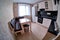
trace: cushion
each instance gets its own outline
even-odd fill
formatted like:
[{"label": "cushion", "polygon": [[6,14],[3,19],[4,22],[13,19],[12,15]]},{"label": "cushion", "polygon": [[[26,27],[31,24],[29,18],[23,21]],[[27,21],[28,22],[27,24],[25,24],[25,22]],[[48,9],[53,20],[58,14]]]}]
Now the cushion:
[{"label": "cushion", "polygon": [[14,27],[14,31],[17,31],[22,30],[20,23],[18,18],[13,18],[10,23],[12,27],[13,29]]},{"label": "cushion", "polygon": [[22,30],[22,28],[19,22],[16,22],[15,28],[15,32],[16,31]]},{"label": "cushion", "polygon": [[22,25],[25,27],[29,27],[29,25],[27,24]]},{"label": "cushion", "polygon": [[15,19],[12,19],[10,23],[13,29],[15,26]]}]

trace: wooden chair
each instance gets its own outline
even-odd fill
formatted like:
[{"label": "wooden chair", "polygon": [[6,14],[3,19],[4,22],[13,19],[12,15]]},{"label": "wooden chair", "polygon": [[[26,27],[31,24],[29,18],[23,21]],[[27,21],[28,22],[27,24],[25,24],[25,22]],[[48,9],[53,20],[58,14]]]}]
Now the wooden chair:
[{"label": "wooden chair", "polygon": [[21,32],[22,35],[24,32],[23,30],[17,31],[15,33],[14,28],[13,29],[10,23],[11,22],[8,22],[9,30],[10,28],[11,33],[17,36],[17,33]]},{"label": "wooden chair", "polygon": [[[18,35],[16,34],[20,32],[22,35],[24,32],[24,30],[20,29],[22,30],[14,30],[16,29],[16,25],[13,27],[11,24],[11,22],[8,22],[8,25],[10,29],[13,34]],[[22,25],[21,28],[23,28]]]}]

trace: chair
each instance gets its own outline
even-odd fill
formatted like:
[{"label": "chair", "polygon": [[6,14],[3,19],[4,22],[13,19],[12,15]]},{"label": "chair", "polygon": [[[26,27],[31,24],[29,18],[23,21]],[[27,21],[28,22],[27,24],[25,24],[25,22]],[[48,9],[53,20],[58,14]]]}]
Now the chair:
[{"label": "chair", "polygon": [[9,22],[8,23],[9,27],[12,32],[13,32],[16,36],[18,32],[22,32],[20,33],[23,34],[23,31],[20,23],[18,18],[14,18]]}]

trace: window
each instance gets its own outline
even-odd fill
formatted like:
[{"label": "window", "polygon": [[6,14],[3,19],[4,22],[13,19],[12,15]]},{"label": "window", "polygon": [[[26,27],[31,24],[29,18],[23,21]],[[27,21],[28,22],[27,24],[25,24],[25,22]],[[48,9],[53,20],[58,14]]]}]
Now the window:
[{"label": "window", "polygon": [[18,7],[18,16],[23,16],[30,15],[30,5],[23,4],[19,4]]}]

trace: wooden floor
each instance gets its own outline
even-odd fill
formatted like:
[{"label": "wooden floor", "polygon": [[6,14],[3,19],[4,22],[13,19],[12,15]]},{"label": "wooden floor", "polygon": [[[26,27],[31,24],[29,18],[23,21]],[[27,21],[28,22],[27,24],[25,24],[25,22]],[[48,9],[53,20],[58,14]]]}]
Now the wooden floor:
[{"label": "wooden floor", "polygon": [[[17,36],[16,35],[17,40],[47,40],[51,39],[50,40],[55,37],[56,36],[52,34],[48,32],[47,33],[48,29],[37,23],[32,23],[31,25],[32,29],[31,27],[32,32],[23,33],[25,34],[21,35],[19,32]],[[51,36],[52,38],[50,38]],[[49,37],[49,35],[50,35],[50,36]]]},{"label": "wooden floor", "polygon": [[47,33],[43,39],[44,40],[51,40],[55,37],[57,37],[51,33],[47,32]]}]

